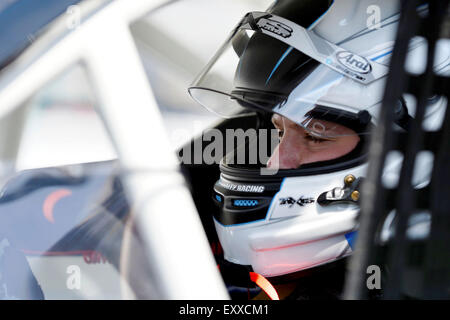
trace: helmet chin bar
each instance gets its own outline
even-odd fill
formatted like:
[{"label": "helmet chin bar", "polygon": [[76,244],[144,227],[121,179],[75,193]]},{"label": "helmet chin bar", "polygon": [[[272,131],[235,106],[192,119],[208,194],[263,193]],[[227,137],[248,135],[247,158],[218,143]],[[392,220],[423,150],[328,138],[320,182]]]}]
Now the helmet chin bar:
[{"label": "helmet chin bar", "polygon": [[[224,259],[237,265],[250,266],[256,272],[268,277],[273,277],[308,269],[346,256],[352,252],[347,238],[357,227],[357,218],[359,210],[359,199],[356,198],[362,178],[354,178],[365,176],[367,164],[363,163],[351,168],[320,174],[287,177],[269,180],[241,178],[239,174],[233,175],[223,173],[214,188],[214,199],[218,207],[214,214],[214,223],[219,239],[224,251]],[[346,196],[327,198],[326,204],[320,200],[323,194],[344,182],[343,192]]]}]

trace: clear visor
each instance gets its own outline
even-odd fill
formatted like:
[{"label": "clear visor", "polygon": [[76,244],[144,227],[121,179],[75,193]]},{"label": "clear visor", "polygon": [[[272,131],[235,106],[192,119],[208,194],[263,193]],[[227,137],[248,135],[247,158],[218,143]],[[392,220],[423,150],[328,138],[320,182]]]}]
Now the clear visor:
[{"label": "clear visor", "polygon": [[[331,137],[353,134],[366,134],[369,130],[367,125],[370,121],[368,109],[380,103],[382,98],[382,85],[377,85],[368,90],[367,85],[342,72],[321,61],[336,60],[335,47],[325,47],[330,44],[321,42],[311,32],[299,26],[283,20],[283,25],[272,17],[254,21],[249,28],[248,15],[241,22],[225,43],[189,88],[189,92],[193,98],[206,108],[224,117],[233,117],[259,111],[275,113],[287,118],[318,136]],[[308,46],[314,47],[299,51],[299,46],[293,47],[290,38],[295,36],[296,31],[301,32],[309,39]],[[373,66],[368,60],[355,56],[346,58],[351,67],[351,62],[360,69],[362,75],[364,69],[372,70]],[[328,52],[329,58],[312,54],[314,50],[324,54]],[[342,126],[353,129],[355,133],[343,130]],[[365,73],[367,79],[372,75]],[[354,62],[350,59],[361,59]],[[339,55],[344,58],[344,52]]]}]

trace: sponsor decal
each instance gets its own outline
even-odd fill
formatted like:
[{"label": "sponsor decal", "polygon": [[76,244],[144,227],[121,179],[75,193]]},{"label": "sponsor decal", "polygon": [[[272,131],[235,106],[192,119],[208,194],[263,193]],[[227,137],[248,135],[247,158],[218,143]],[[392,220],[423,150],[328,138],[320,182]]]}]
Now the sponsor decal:
[{"label": "sponsor decal", "polygon": [[289,206],[289,208],[293,207],[296,204],[300,206],[304,206],[307,204],[314,203],[315,201],[315,199],[310,197],[311,198],[306,198],[302,196],[300,198],[296,199],[295,199],[292,197],[281,198],[279,199],[280,203],[279,202],[280,206]]},{"label": "sponsor decal", "polygon": [[341,51],[337,53],[336,52],[336,56],[337,60],[340,64],[353,71],[362,74],[366,74],[372,71],[372,68],[370,62],[365,58],[348,51]]},{"label": "sponsor decal", "polygon": [[243,185],[239,184],[227,183],[223,181],[219,181],[219,184],[223,187],[227,189],[232,191],[247,192],[260,193],[264,192],[265,187],[260,185]]},{"label": "sponsor decal", "polygon": [[284,37],[282,38],[287,38],[291,36],[293,31],[294,30],[290,27],[282,23],[275,20],[264,18],[260,18],[257,23],[257,26],[262,29],[275,34]]}]

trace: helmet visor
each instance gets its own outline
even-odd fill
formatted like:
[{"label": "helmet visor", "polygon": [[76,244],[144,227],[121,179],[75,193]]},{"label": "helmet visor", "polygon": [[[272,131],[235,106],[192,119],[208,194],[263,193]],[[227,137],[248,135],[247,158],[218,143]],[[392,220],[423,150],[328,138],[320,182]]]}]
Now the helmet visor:
[{"label": "helmet visor", "polygon": [[[189,88],[190,95],[203,106],[224,117],[233,117],[259,111],[276,113],[287,118],[315,134],[324,137],[337,137],[345,134],[332,123],[337,123],[353,129],[358,134],[367,134],[370,117],[366,110],[381,102],[383,85],[371,85],[371,90],[367,90],[367,85],[380,77],[383,71],[373,61],[346,51],[347,56],[344,60],[345,52],[313,34],[308,30],[284,19],[263,13],[248,13],[228,39]],[[290,40],[297,32],[308,39],[308,43],[302,47],[298,39],[294,41]],[[333,66],[340,56],[343,62],[349,62],[346,70]],[[355,71],[347,72],[352,66]],[[374,66],[377,71],[373,74]],[[345,135],[349,134],[347,129]]]}]

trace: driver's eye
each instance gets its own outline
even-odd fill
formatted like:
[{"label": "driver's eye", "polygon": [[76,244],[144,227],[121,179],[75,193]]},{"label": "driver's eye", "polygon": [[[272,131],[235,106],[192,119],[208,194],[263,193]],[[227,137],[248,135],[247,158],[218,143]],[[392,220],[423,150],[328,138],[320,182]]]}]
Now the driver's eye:
[{"label": "driver's eye", "polygon": [[326,139],[319,138],[309,134],[306,134],[305,137],[305,139],[312,142],[313,143],[321,143],[327,141]]},{"label": "driver's eye", "polygon": [[278,136],[280,140],[283,136],[284,132],[283,130],[282,130],[278,130]]}]

